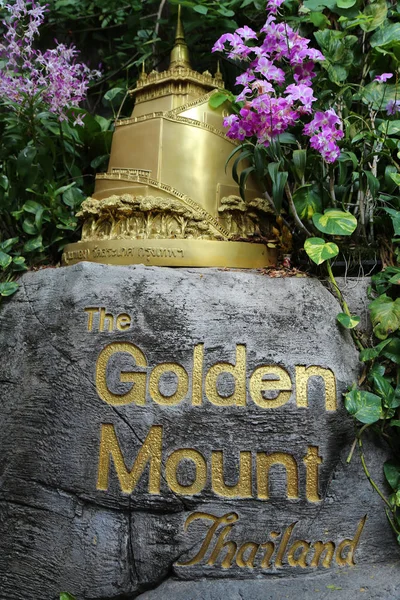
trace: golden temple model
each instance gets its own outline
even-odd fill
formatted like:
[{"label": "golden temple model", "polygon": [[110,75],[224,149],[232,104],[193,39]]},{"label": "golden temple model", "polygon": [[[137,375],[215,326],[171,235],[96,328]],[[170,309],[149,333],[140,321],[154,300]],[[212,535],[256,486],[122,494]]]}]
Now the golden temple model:
[{"label": "golden temple model", "polygon": [[225,165],[226,159],[238,143],[226,137],[222,119],[228,115],[226,103],[215,109],[209,106],[210,97],[224,87],[219,69],[214,77],[208,72],[201,74],[191,69],[188,49],[184,37],[179,8],[175,45],[172,49],[169,70],[162,72],[153,71],[147,75],[143,69],[136,86],[130,93],[136,97],[132,117],[116,120],[108,171],[97,175],[94,195],[83,202],[78,216],[83,219],[82,238],[80,242],[66,246],[61,260],[65,266],[84,260],[115,264],[138,264],[171,266],[260,268],[276,263],[276,251],[271,232],[273,218],[271,209],[254,181],[248,177],[244,202],[240,196],[239,189]]}]

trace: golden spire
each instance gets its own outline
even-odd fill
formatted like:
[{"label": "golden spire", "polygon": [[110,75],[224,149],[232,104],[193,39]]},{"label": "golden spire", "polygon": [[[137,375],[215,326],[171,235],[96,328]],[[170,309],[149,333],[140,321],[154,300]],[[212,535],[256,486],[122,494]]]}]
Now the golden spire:
[{"label": "golden spire", "polygon": [[141,72],[139,76],[139,80],[142,81],[148,78],[147,77],[147,76],[145,68],[145,59],[142,63],[142,68]]},{"label": "golden spire", "polygon": [[221,83],[221,87],[223,87],[223,79],[222,74],[220,68],[220,62],[218,59],[217,66],[217,71],[215,75],[215,80],[216,80]]},{"label": "golden spire", "polygon": [[188,48],[185,40],[183,27],[181,20],[181,6],[179,3],[178,8],[178,14],[176,31],[175,42],[174,46],[171,53],[170,62],[170,70],[180,66],[187,68],[191,68]]}]

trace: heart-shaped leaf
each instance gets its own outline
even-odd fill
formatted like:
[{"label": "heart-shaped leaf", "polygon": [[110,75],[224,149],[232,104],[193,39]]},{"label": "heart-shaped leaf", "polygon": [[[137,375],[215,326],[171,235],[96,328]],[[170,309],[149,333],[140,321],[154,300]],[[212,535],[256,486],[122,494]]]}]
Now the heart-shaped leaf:
[{"label": "heart-shaped leaf", "polygon": [[335,209],[328,209],[323,214],[315,213],[312,218],[314,224],[318,230],[324,233],[332,235],[351,235],[357,227],[357,220],[351,213]]},{"label": "heart-shaped leaf", "polygon": [[345,406],[348,412],[359,421],[365,424],[372,424],[379,420],[381,413],[381,401],[380,397],[369,392],[354,389],[345,395]]},{"label": "heart-shaped leaf", "polygon": [[352,329],[356,327],[359,323],[360,321],[360,317],[356,315],[348,315],[344,313],[338,313],[337,318],[338,322],[344,327],[348,329]]},{"label": "heart-shaped leaf", "polygon": [[400,326],[400,299],[394,301],[385,294],[383,294],[370,303],[369,307],[371,319],[373,326],[373,330],[377,338],[384,340],[389,336],[388,335],[398,330]]},{"label": "heart-shaped leaf", "polygon": [[1,266],[4,270],[5,269],[9,266],[12,261],[12,257],[6,253],[0,250],[0,268]]},{"label": "heart-shaped leaf", "polygon": [[310,259],[318,265],[322,264],[326,260],[330,259],[334,257],[339,253],[339,249],[337,245],[331,242],[325,242],[325,240],[317,237],[313,237],[306,240],[304,247],[305,250]]},{"label": "heart-shaped leaf", "polygon": [[301,219],[311,219],[314,213],[321,210],[322,204],[320,195],[316,193],[313,189],[311,185],[306,185],[299,187],[293,195],[293,200],[298,214]]},{"label": "heart-shaped leaf", "polygon": [[4,283],[0,283],[0,295],[3,296],[9,296],[13,294],[17,291],[19,287],[17,283],[15,282],[2,282]]},{"label": "heart-shaped leaf", "polygon": [[384,471],[386,479],[394,491],[398,490],[400,483],[400,463],[391,460],[384,463]]}]

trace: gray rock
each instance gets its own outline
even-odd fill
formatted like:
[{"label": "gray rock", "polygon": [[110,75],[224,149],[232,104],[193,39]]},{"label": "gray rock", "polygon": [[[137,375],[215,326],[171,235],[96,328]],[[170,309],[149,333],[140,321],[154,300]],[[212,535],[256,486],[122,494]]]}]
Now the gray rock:
[{"label": "gray rock", "polygon": [[[0,310],[0,350],[2,358],[0,419],[3,433],[0,440],[0,600],[50,600],[66,589],[82,600],[181,598],[258,598],[313,597],[312,590],[320,587],[325,597],[346,598],[364,588],[386,590],[382,600],[394,599],[390,586],[400,583],[400,566],[383,566],[398,560],[397,546],[386,519],[381,500],[368,485],[356,454],[349,466],[345,461],[353,438],[353,426],[344,409],[341,395],[359,375],[358,355],[347,332],[338,329],[335,318],[340,309],[334,297],[316,280],[297,278],[270,279],[259,272],[111,266],[83,263],[76,266],[25,274],[19,293]],[[372,441],[366,456],[375,479],[382,485],[382,463],[385,451]],[[261,393],[266,367],[258,377],[253,371],[267,364],[278,389]],[[103,307],[112,316],[100,331],[99,312],[84,310]],[[239,479],[239,456],[242,464],[241,487],[233,488]],[[217,542],[229,544],[217,556]],[[326,586],[340,587],[343,583],[343,594]],[[374,581],[365,582],[366,574],[374,574]]]}]

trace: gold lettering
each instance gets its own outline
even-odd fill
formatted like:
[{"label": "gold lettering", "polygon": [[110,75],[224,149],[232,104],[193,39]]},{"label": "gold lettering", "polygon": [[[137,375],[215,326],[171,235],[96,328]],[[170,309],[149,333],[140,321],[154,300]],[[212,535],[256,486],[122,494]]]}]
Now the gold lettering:
[{"label": "gold lettering", "polygon": [[291,535],[296,524],[296,523],[297,522],[293,523],[286,529],[279,546],[275,561],[275,567],[281,567],[283,566],[282,561]]},{"label": "gold lettering", "polygon": [[300,407],[308,408],[308,382],[311,377],[320,377],[323,379],[325,386],[325,405],[327,411],[333,411],[337,410],[337,404],[336,381],[334,373],[330,369],[316,366],[305,367],[303,366],[295,366],[296,376],[296,398],[297,406]]},{"label": "gold lettering", "polygon": [[306,468],[306,495],[307,499],[311,502],[318,502],[322,499],[319,493],[319,482],[318,465],[322,463],[322,458],[318,454],[318,447],[314,446],[309,446],[306,455],[303,459],[303,463],[305,464]]},{"label": "gold lettering", "polygon": [[[189,381],[188,375],[185,369],[180,365],[176,363],[163,363],[156,366],[151,373],[149,381],[149,391],[152,398],[157,404],[170,406],[175,405],[182,401],[185,397],[188,391]],[[174,394],[166,396],[161,393],[159,389],[159,380],[166,372],[173,372],[177,378],[177,388]]]},{"label": "gold lettering", "polygon": [[108,361],[115,353],[122,352],[130,354],[134,359],[138,367],[147,367],[146,357],[140,349],[134,345],[128,342],[115,342],[106,346],[99,355],[96,365],[96,387],[99,397],[107,403],[113,405],[124,405],[133,403],[144,406],[146,398],[146,373],[134,372],[121,372],[120,377],[121,382],[134,383],[129,391],[124,394],[114,394],[108,389],[106,377],[106,370]]},{"label": "gold lettering", "polygon": [[318,567],[322,555],[325,553],[322,563],[322,565],[326,568],[330,567],[334,554],[335,548],[335,544],[331,541],[324,543],[322,541],[318,541],[313,543],[313,548],[315,551],[313,558],[310,564],[311,567]]},{"label": "gold lettering", "polygon": [[[200,493],[205,487],[207,480],[207,465],[205,460],[201,453],[193,449],[181,449],[173,452],[168,458],[165,469],[166,479],[171,490],[175,493],[183,495],[192,495]],[[196,474],[193,483],[188,485],[183,485],[178,482],[177,475],[177,470],[180,462],[185,459],[194,462]]]},{"label": "gold lettering", "polygon": [[287,499],[297,499],[299,496],[299,484],[298,469],[296,461],[292,455],[281,452],[272,453],[268,455],[261,452],[257,454],[256,464],[257,482],[257,490],[258,498],[263,499],[269,499],[269,472],[272,466],[278,464],[285,466],[287,481]]},{"label": "gold lettering", "polygon": [[[209,370],[206,376],[205,383],[205,388],[206,394],[210,402],[218,406],[228,406],[233,405],[246,406],[246,346],[238,344],[236,347],[236,362],[235,366],[229,363],[224,362],[213,365]],[[218,377],[223,373],[228,373],[232,375],[235,381],[235,387],[234,392],[230,395],[225,397],[220,395],[217,390],[217,383]]]},{"label": "gold lettering", "polygon": [[216,531],[220,525],[224,525],[236,522],[239,518],[236,513],[227,513],[221,517],[217,517],[211,514],[199,512],[195,512],[188,516],[183,529],[186,531],[191,523],[196,520],[201,519],[211,520],[213,522],[208,531],[198,553],[190,560],[186,562],[178,562],[177,566],[190,566],[199,563],[204,557],[210,545],[212,539]]},{"label": "gold lettering", "polygon": [[231,567],[237,548],[236,542],[232,541],[225,541],[225,539],[229,534],[233,526],[234,525],[228,525],[223,528],[219,535],[215,546],[207,562],[208,565],[213,566],[217,560],[220,554],[223,550],[227,550],[226,554],[221,563],[222,568],[227,569]]},{"label": "gold lettering", "polygon": [[97,485],[97,490],[108,490],[109,478],[110,459],[112,458],[119,481],[121,490],[128,494],[133,492],[147,464],[150,462],[148,490],[150,494],[160,494],[161,461],[162,445],[162,426],[152,426],[150,431],[138,453],[132,469],[128,472],[124,459],[116,434],[113,424],[103,424],[101,430],[101,436],[99,462]]},{"label": "gold lettering", "polygon": [[[307,568],[306,558],[307,560],[307,555],[310,549],[310,543],[305,541],[299,540],[294,542],[290,548],[288,554],[288,562],[290,566],[299,566],[303,568]],[[300,548],[302,548],[301,552],[299,552],[297,558],[295,555]]]},{"label": "gold lettering", "polygon": [[[261,568],[270,568],[271,566],[270,561],[273,554],[275,550],[275,544],[271,541],[270,541],[260,545],[260,548],[265,549],[265,552],[261,562]],[[276,536],[280,534],[276,534],[270,533],[271,537],[278,537]]]},{"label": "gold lettering", "polygon": [[226,498],[248,498],[252,496],[252,461],[251,452],[247,451],[239,452],[239,475],[237,484],[231,486],[227,486],[224,480],[223,455],[223,451],[213,451],[211,461],[211,478],[212,488],[215,493]]},{"label": "gold lettering", "polygon": [[123,313],[119,315],[118,316],[116,322],[116,326],[118,330],[123,331],[128,329],[131,325],[131,317],[127,314]]},{"label": "gold lettering", "polygon": [[[354,555],[356,549],[359,542],[360,537],[366,522],[367,515],[365,515],[360,521],[357,528],[356,533],[353,539],[346,539],[342,541],[339,545],[337,549],[336,556],[336,561],[338,565],[343,566],[347,565],[351,566],[355,566]],[[344,558],[342,552],[346,547],[346,545],[349,549],[347,554]]]},{"label": "gold lettering", "polygon": [[[260,546],[253,542],[245,542],[239,549],[236,558],[236,562],[239,567],[255,568],[254,561],[255,557]],[[249,549],[250,551],[245,559],[244,555]]]},{"label": "gold lettering", "polygon": [[93,315],[99,311],[99,308],[95,307],[92,308],[90,307],[84,309],[85,312],[88,313],[88,318],[87,329],[88,331],[92,331],[93,327]]},{"label": "gold lettering", "polygon": [[[292,383],[289,375],[287,371],[281,367],[277,366],[271,366],[267,365],[256,368],[250,378],[249,384],[250,394],[254,402],[259,406],[263,408],[276,408],[284,405],[290,399],[292,391]],[[274,398],[268,398],[264,397],[263,392],[278,391]],[[262,379],[267,376],[273,376],[273,379]]]},{"label": "gold lettering", "polygon": [[193,363],[192,384],[192,405],[197,406],[202,406],[203,378],[203,372],[204,350],[204,344],[199,344],[194,347]]},{"label": "gold lettering", "polygon": [[99,329],[99,331],[104,331],[104,327],[107,319],[107,323],[108,331],[112,332],[114,328],[114,318],[112,314],[106,312],[104,308],[100,308]]}]

